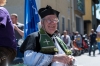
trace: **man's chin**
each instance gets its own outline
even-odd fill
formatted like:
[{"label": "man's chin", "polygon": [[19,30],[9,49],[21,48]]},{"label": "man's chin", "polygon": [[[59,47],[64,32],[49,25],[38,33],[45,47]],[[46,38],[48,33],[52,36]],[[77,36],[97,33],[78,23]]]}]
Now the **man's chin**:
[{"label": "man's chin", "polygon": [[51,31],[51,32],[48,33],[51,34],[51,35],[55,33]]}]

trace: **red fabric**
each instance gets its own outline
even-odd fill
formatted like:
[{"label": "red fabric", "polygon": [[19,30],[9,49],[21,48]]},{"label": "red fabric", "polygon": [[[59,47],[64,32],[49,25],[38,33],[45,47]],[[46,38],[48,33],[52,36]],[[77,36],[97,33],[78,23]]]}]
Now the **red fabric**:
[{"label": "red fabric", "polygon": [[82,50],[82,48],[79,48],[76,43],[77,42],[73,41],[73,46],[79,50]]},{"label": "red fabric", "polygon": [[82,40],[82,43],[84,48],[88,48],[88,46],[84,40]]}]

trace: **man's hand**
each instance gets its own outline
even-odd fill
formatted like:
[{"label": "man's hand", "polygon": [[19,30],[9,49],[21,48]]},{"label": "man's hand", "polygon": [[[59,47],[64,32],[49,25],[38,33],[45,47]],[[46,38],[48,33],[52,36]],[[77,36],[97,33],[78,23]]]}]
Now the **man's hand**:
[{"label": "man's hand", "polygon": [[54,55],[53,62],[57,61],[65,64],[72,65],[73,61],[74,59],[75,61],[75,58],[71,56],[68,56],[64,54],[57,54],[59,55]]},{"label": "man's hand", "polygon": [[18,28],[16,24],[13,24],[15,30],[19,29]]},{"label": "man's hand", "polygon": [[4,61],[7,59],[4,53],[2,52],[0,52],[0,62],[1,64],[3,60]]},{"label": "man's hand", "polygon": [[13,24],[15,30],[23,37],[24,35],[24,31],[22,31],[22,30],[18,28],[16,24]]},{"label": "man's hand", "polygon": [[0,59],[0,63],[2,63],[2,61],[5,61],[7,59],[6,56],[2,56]]}]

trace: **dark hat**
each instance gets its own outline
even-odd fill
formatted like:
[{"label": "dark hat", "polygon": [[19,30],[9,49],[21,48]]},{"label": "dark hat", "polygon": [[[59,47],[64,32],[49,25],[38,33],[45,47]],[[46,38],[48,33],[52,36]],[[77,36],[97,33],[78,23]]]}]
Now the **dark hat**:
[{"label": "dark hat", "polygon": [[75,33],[79,33],[77,30]]},{"label": "dark hat", "polygon": [[56,10],[52,9],[52,7],[48,5],[47,4],[46,8],[40,8],[38,12],[41,18],[43,18],[48,15],[56,15],[58,18],[59,12]]},{"label": "dark hat", "polygon": [[59,30],[57,28],[55,32],[59,32]]}]

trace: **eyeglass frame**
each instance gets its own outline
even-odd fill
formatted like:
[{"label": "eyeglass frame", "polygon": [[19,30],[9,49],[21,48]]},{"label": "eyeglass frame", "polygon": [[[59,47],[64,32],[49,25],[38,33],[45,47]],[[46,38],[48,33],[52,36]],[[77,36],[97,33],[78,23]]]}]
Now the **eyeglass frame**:
[{"label": "eyeglass frame", "polygon": [[51,22],[58,23],[59,21],[59,19],[58,18],[50,19],[44,18],[41,20],[46,20],[46,22],[51,23]]}]

